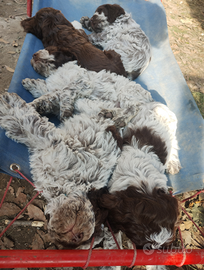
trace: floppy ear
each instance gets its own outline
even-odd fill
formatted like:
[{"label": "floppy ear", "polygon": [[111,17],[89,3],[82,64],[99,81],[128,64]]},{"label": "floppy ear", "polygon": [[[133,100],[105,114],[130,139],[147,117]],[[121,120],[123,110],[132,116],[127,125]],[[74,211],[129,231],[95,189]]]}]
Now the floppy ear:
[{"label": "floppy ear", "polygon": [[120,6],[116,4],[111,5],[109,4],[105,5],[105,6],[108,12],[108,17],[107,19],[109,23],[113,23],[120,15],[125,14],[125,13],[124,9]]},{"label": "floppy ear", "polygon": [[127,76],[125,69],[121,60],[121,56],[116,52],[113,50],[105,50],[103,51],[106,56],[111,60],[113,61],[116,66],[118,66],[118,67],[125,77]]},{"label": "floppy ear", "polygon": [[98,190],[94,189],[93,189],[89,191],[87,196],[91,203],[93,207],[93,209],[95,216],[95,235],[96,235],[101,232],[101,225],[104,224],[108,215],[108,209],[101,203],[101,199],[104,195],[106,197],[109,193],[107,187],[105,187]]},{"label": "floppy ear", "polygon": [[122,151],[123,141],[123,140],[118,130],[115,125],[111,125],[113,126],[108,126],[106,129],[107,132],[111,131],[109,132],[111,132],[113,137],[117,143],[117,145]]},{"label": "floppy ear", "polygon": [[74,53],[71,53],[68,49],[58,46],[49,46],[45,48],[49,53],[50,55],[54,55],[54,63],[56,68],[57,68],[70,61],[72,61],[77,60],[77,59]]}]

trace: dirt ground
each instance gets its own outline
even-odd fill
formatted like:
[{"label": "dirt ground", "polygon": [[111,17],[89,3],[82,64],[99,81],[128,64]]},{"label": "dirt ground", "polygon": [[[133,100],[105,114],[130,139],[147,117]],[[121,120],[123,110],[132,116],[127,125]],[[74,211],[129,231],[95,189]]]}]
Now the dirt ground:
[{"label": "dirt ground", "polygon": [[[162,1],[166,11],[168,24],[170,44],[179,65],[190,89],[204,118],[204,67],[203,63],[204,55],[204,0],[164,0]],[[26,0],[0,0],[0,93],[7,91],[25,38],[25,34],[20,26],[20,21],[26,18]],[[46,221],[43,212],[45,204],[40,195],[29,207],[0,239],[0,249],[58,249],[51,241],[47,232]],[[9,221],[22,209],[35,193],[32,187],[26,181],[13,178],[12,182],[0,212],[0,232],[3,231]],[[198,231],[188,218],[184,212],[181,216],[181,230],[187,248],[196,248],[199,242],[204,249],[204,242]],[[193,217],[197,225],[202,229],[204,226],[204,196],[201,194],[183,205],[189,215]],[[0,173],[0,199],[2,198],[10,177]],[[204,266],[193,266],[183,267],[183,269],[204,269]],[[194,193],[192,192],[180,195],[180,199],[186,198]],[[180,243],[179,236],[177,237],[176,245]],[[37,226],[31,222],[38,221]],[[175,266],[170,269],[177,269]],[[139,267],[134,267],[135,270]]]}]

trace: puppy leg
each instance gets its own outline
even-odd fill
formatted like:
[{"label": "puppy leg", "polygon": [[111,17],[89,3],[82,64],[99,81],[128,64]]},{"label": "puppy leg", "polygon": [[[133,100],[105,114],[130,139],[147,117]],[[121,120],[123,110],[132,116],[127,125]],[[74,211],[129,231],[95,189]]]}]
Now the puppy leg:
[{"label": "puppy leg", "polygon": [[99,113],[99,117],[110,118],[114,121],[116,127],[118,128],[122,128],[126,126],[135,115],[136,113],[136,108],[132,108],[135,106],[132,107],[125,110],[119,108],[107,109],[100,110],[102,111]]},{"label": "puppy leg", "polygon": [[33,96],[35,98],[37,98],[48,93],[48,89],[47,88],[46,83],[45,81],[41,79],[36,79],[38,80],[32,79],[27,78],[23,80],[22,79],[22,84],[24,88],[30,92]]},{"label": "puppy leg", "polygon": [[63,91],[59,90],[54,91],[40,97],[34,100],[30,103],[28,104],[32,105],[39,114],[46,114],[50,113],[58,116],[61,121],[71,116],[72,116],[74,108],[75,99],[79,98],[78,97],[76,91],[72,90],[71,90],[67,89],[63,89]]},{"label": "puppy leg", "polygon": [[[112,235],[110,231],[106,228],[104,228],[104,235],[103,248],[106,249],[118,249],[118,248]],[[120,270],[121,268],[121,266],[103,266],[105,267],[100,267],[100,270]],[[121,249],[122,249],[122,234],[121,232],[117,232],[119,233],[115,234],[116,239]]]},{"label": "puppy leg", "polygon": [[59,94],[55,92],[50,92],[35,99],[31,102],[29,104],[33,106],[38,113],[42,115],[42,114],[46,114],[51,113],[58,116],[60,115],[60,107],[59,109],[60,99]]},{"label": "puppy leg", "polygon": [[57,140],[55,132],[56,130],[54,124],[50,123],[46,117],[41,118],[34,108],[21,99],[17,94],[13,93],[7,93],[0,96],[0,126],[6,130],[6,136],[10,138],[19,143],[22,143],[26,145],[30,148],[37,148],[42,149],[47,148],[51,144],[53,140]]}]

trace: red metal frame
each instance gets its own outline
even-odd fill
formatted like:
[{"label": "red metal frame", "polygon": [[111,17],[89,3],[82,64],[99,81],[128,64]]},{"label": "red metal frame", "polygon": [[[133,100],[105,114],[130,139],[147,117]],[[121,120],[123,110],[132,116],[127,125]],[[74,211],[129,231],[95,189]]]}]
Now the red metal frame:
[{"label": "red metal frame", "polygon": [[[2,250],[0,253],[0,268],[28,267],[83,267],[86,263],[89,252],[89,250],[29,250]],[[137,250],[137,258],[134,265],[178,265],[197,264],[204,264],[204,250],[197,249],[193,250],[186,250],[185,262],[183,263],[183,250],[176,250],[173,252],[166,252],[158,250],[154,250],[152,255],[145,254],[146,252],[142,250]],[[117,266],[115,265],[126,266],[130,264],[134,255],[134,250],[93,250],[89,263],[89,266]]]},{"label": "red metal frame", "polygon": [[32,14],[32,0],[27,0],[27,14],[30,18]]}]

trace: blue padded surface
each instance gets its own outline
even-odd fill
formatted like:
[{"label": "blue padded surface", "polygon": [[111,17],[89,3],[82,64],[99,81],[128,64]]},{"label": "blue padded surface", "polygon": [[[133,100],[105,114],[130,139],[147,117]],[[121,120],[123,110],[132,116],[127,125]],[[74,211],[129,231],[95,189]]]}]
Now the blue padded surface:
[{"label": "blue padded surface", "polygon": [[[149,38],[152,46],[153,57],[149,66],[141,76],[136,81],[141,84],[144,88],[150,91],[154,99],[168,105],[171,110],[175,113],[178,119],[178,125],[177,136],[180,148],[181,149],[179,153],[182,166],[180,173],[174,176],[168,175],[169,181],[169,185],[172,185],[175,193],[180,193],[191,190],[202,189],[204,185],[204,121],[200,113],[176,61],[169,45],[168,34],[165,11],[160,0],[152,0],[148,1],[140,0],[112,0],[108,1],[102,0],[57,0],[34,0],[33,15],[41,8],[50,6],[57,9],[60,9],[69,21],[78,20],[83,16],[92,16],[95,10],[99,5],[107,3],[119,3],[127,12],[131,12],[133,17]],[[22,87],[21,80],[27,77],[32,78],[41,78],[30,65],[30,61],[32,54],[38,50],[43,48],[42,42],[32,35],[27,33],[12,81],[10,85],[9,92],[15,92],[28,102],[32,101],[32,96]],[[0,167],[1,171],[8,174],[12,174],[9,169],[10,163],[16,163],[20,164],[22,173],[31,179],[29,168],[27,148],[23,145],[18,144],[5,137],[3,130],[0,130]],[[53,118],[51,120],[58,124],[57,120]]]}]

